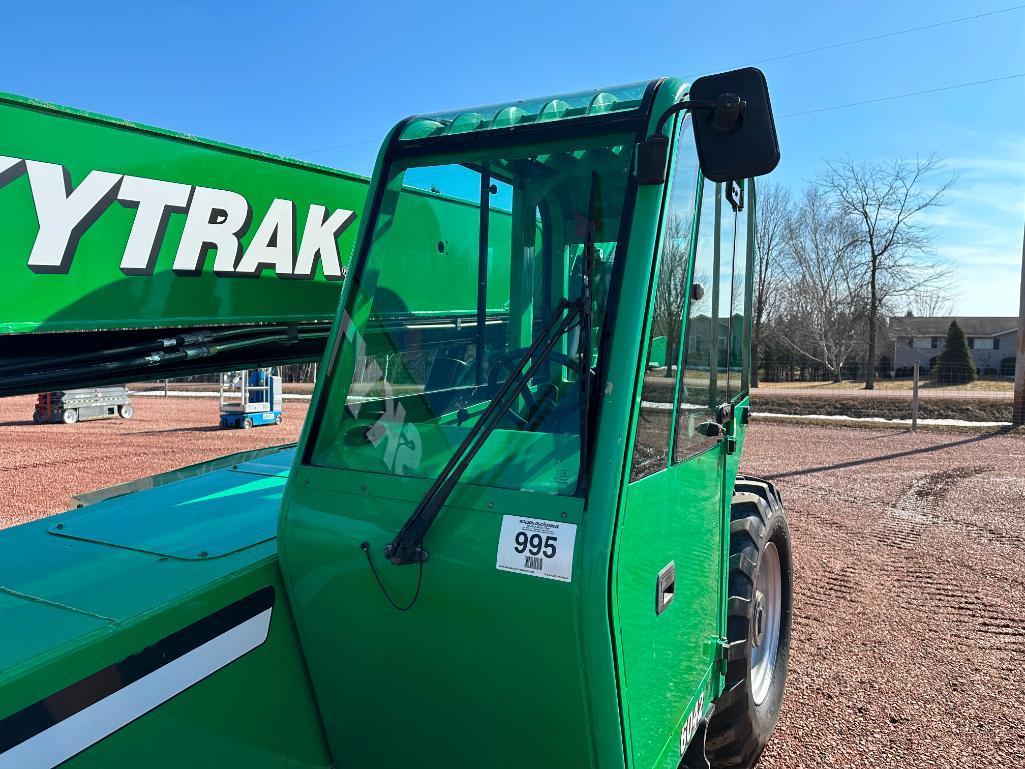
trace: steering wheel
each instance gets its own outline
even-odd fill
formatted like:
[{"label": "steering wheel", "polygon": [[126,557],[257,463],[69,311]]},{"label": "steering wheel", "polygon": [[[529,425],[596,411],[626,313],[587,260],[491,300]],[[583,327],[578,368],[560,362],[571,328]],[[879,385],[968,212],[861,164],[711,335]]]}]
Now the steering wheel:
[{"label": "steering wheel", "polygon": [[[526,381],[520,390],[520,395],[525,403],[527,417],[522,416],[511,406],[507,411],[506,417],[519,428],[526,428],[529,424],[529,417],[539,413],[539,408],[558,396],[558,390],[553,386],[545,388],[545,393],[540,400],[536,399],[529,385]],[[514,365],[522,359],[529,348],[524,347],[509,350],[499,355],[493,360],[488,377],[489,390],[496,394],[501,385],[499,374],[506,369],[512,376]],[[578,361],[572,357],[561,352],[553,351],[546,356],[546,360],[565,366],[579,375],[580,367]]]}]

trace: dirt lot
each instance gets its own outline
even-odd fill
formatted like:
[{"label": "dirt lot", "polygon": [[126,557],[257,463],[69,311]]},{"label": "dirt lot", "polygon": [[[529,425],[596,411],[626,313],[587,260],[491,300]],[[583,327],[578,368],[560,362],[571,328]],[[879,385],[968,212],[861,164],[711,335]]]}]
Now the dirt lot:
[{"label": "dirt lot", "polygon": [[[795,621],[790,683],[780,726],[760,765],[777,769],[871,767],[1025,767],[1025,518],[1020,511],[1025,495],[1025,441],[1020,437],[754,424],[744,460],[745,470],[777,479],[790,515],[795,551]],[[66,508],[70,495],[236,451],[295,440],[306,403],[288,401],[284,426],[229,432],[216,429],[216,399],[137,398],[133,420],[37,426],[30,423],[31,398],[0,399],[0,528]]]},{"label": "dirt lot", "polygon": [[1025,495],[1025,441],[1020,437],[886,431],[754,424],[744,469],[777,479],[790,515],[795,552],[795,620],[791,678],[779,731],[760,764],[766,767],[1025,767],[1025,575],[1025,523],[1020,512]]},{"label": "dirt lot", "polygon": [[218,402],[216,398],[185,398],[135,397],[135,416],[129,420],[106,420],[83,422],[70,427],[62,424],[35,425],[31,419],[34,397],[0,398],[0,528],[68,509],[73,495],[232,453],[297,440],[308,402],[284,401],[284,424],[243,430],[221,430],[218,426]]}]

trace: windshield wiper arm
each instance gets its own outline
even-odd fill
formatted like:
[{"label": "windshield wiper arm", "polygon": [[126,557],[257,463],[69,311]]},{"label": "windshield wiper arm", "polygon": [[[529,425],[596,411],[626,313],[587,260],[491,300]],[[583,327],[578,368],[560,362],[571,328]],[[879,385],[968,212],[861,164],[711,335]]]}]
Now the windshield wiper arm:
[{"label": "windshield wiper arm", "polygon": [[459,479],[501,417],[512,405],[523,387],[543,364],[562,336],[570,330],[582,312],[581,302],[562,300],[549,321],[525,352],[509,377],[465,437],[393,540],[385,549],[385,555],[393,564],[403,565],[423,562],[427,558],[422,546],[424,538]]}]

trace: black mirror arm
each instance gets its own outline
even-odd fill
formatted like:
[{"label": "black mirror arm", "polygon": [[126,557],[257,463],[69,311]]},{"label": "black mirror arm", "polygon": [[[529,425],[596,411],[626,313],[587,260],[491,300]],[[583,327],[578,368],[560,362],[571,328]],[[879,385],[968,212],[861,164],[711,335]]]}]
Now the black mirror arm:
[{"label": "black mirror arm", "polygon": [[725,133],[733,129],[736,124],[740,114],[746,108],[746,101],[740,99],[736,94],[724,93],[716,100],[686,100],[676,103],[665,111],[660,118],[656,126],[656,134],[662,135],[665,124],[671,116],[686,110],[710,110],[715,113],[714,122],[717,129]]},{"label": "black mirror arm", "polygon": [[670,117],[686,110],[705,110],[712,111],[712,128],[720,133],[727,134],[735,129],[746,106],[746,102],[734,93],[723,93],[715,100],[684,100],[669,107],[661,116],[656,125],[655,133],[639,145],[638,152],[637,177],[640,184],[651,185],[664,183],[668,158],[669,138],[663,133],[666,123]]},{"label": "black mirror arm", "polygon": [[684,100],[673,105],[664,112],[657,123],[655,133],[658,134],[664,134],[664,127],[669,118],[677,114],[686,110],[709,109],[714,109],[718,102],[700,100],[696,101],[688,100]]}]

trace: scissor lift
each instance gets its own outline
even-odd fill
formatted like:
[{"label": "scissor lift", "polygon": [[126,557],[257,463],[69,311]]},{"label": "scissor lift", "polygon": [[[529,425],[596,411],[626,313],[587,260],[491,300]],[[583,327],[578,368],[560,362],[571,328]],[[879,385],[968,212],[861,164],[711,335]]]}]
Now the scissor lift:
[{"label": "scissor lift", "polygon": [[114,386],[52,391],[38,394],[37,401],[33,413],[33,420],[37,423],[58,423],[73,424],[80,421],[113,418],[130,419],[134,412],[128,389],[123,386]]},{"label": "scissor lift", "polygon": [[255,426],[262,426],[282,423],[282,378],[274,374],[274,368],[260,368],[225,373],[221,375],[219,395],[220,401],[220,427],[225,428],[250,429]]}]

